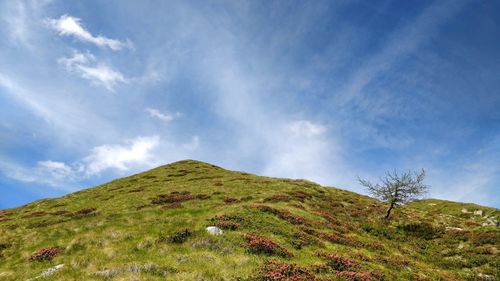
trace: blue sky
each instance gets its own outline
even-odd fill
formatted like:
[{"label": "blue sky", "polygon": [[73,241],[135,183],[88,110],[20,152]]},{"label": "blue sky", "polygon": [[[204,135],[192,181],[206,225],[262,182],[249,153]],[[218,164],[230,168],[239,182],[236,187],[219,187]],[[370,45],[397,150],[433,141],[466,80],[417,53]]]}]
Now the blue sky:
[{"label": "blue sky", "polygon": [[363,192],[356,180],[357,175],[374,181],[387,170],[414,170],[425,167],[431,191],[428,196],[500,207],[500,1],[446,1],[1,1],[0,9],[0,208],[17,206],[40,198],[58,196],[181,159],[197,159],[232,169],[273,176],[309,179],[327,185]]}]

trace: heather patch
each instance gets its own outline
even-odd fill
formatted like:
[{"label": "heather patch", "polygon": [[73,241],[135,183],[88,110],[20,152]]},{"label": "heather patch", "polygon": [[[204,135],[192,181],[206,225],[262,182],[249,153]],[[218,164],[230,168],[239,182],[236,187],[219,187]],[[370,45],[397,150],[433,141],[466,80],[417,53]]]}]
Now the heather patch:
[{"label": "heather patch", "polygon": [[240,224],[244,219],[238,216],[218,215],[211,219],[211,222],[216,226],[224,230],[236,230],[240,228],[241,224]]},{"label": "heather patch", "polygon": [[264,212],[270,213],[292,224],[304,224],[305,220],[302,218],[291,213],[287,211],[277,209],[269,206],[263,205],[255,205],[253,207]]},{"label": "heather patch", "polygon": [[318,279],[306,268],[293,263],[287,263],[273,260],[269,262],[264,263],[259,269],[258,273],[249,280],[256,281],[273,281],[271,280],[280,281],[312,281]]},{"label": "heather patch", "polygon": [[161,236],[157,241],[157,243],[161,243],[165,242],[172,243],[180,244],[185,242],[187,239],[193,235],[193,232],[187,229],[186,229],[183,231],[178,232],[171,234],[173,235],[165,236]]},{"label": "heather patch", "polygon": [[249,234],[245,235],[246,245],[247,249],[252,253],[257,254],[274,255],[282,257],[293,257],[293,254],[283,247],[279,245],[272,240],[254,233]]},{"label": "heather patch", "polygon": [[60,253],[62,252],[62,249],[58,247],[48,247],[40,250],[30,256],[30,260],[35,261],[50,261]]}]

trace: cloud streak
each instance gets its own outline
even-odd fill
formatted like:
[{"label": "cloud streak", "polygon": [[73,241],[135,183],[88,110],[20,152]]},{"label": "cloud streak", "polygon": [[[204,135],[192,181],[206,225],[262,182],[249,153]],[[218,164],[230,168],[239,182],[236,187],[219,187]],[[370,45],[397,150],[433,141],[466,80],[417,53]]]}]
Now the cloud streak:
[{"label": "cloud streak", "polygon": [[151,117],[167,122],[173,121],[176,118],[180,116],[180,113],[170,114],[161,112],[160,110],[152,108],[146,108],[145,110]]},{"label": "cloud streak", "polygon": [[113,93],[116,86],[121,83],[129,83],[122,73],[103,63],[97,61],[93,55],[89,53],[83,53],[75,51],[71,57],[63,57],[57,60],[60,64],[64,65],[67,71],[77,74],[84,79],[89,80],[92,84],[102,86]]},{"label": "cloud streak", "polygon": [[94,44],[99,47],[107,47],[115,51],[120,50],[124,48],[132,48],[133,46],[130,41],[124,42],[118,40],[105,37],[100,35],[96,36],[92,35],[85,27],[81,22],[81,19],[67,15],[63,15],[57,19],[47,19],[47,22],[50,27],[58,32],[60,36],[72,36],[77,39],[81,41],[89,43]]}]

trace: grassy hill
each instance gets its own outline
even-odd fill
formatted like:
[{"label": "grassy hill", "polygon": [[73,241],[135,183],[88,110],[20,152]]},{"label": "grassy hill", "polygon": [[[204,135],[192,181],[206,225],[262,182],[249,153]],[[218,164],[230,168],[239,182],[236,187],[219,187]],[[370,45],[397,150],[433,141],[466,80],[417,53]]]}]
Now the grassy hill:
[{"label": "grassy hill", "polygon": [[[396,209],[390,222],[381,221],[386,206],[377,200],[341,189],[323,187],[309,181],[262,177],[240,172],[230,171],[202,162],[188,160],[178,162],[59,198],[40,200],[18,208],[0,211],[0,280],[32,280],[52,267],[53,273],[35,280],[499,280],[500,274],[500,227],[487,225],[499,218],[500,210],[476,205],[436,200],[421,200]],[[209,226],[216,226],[224,230],[222,235],[210,235],[205,228]]]}]

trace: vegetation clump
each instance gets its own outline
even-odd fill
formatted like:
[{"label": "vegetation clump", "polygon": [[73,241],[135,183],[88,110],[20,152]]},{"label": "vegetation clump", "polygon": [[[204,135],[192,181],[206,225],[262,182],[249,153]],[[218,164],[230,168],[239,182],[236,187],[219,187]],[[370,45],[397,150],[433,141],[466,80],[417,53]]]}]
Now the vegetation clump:
[{"label": "vegetation clump", "polygon": [[58,247],[48,247],[40,250],[30,256],[30,260],[35,261],[50,261],[60,253],[62,252],[62,249]]},{"label": "vegetation clump", "polygon": [[429,240],[441,235],[442,232],[438,229],[434,227],[431,224],[424,222],[420,223],[411,223],[400,226],[399,225],[399,229],[403,231],[406,234],[419,238],[427,240]]},{"label": "vegetation clump", "polygon": [[193,235],[193,232],[187,229],[186,229],[183,231],[177,232],[171,235],[166,239],[161,239],[160,237],[161,242],[165,241],[171,243],[175,243],[179,244],[184,243],[187,239]]},{"label": "vegetation clump", "polygon": [[256,205],[253,207],[264,212],[270,213],[292,224],[304,224],[305,220],[302,218],[292,214],[290,212],[277,209],[269,206],[263,205]]},{"label": "vegetation clump", "polygon": [[341,272],[336,272],[335,275],[344,279],[344,280],[353,281],[368,281],[372,280],[370,273],[363,272],[347,271],[339,271]]},{"label": "vegetation clump", "polygon": [[243,218],[237,216],[219,215],[218,215],[211,219],[211,220],[215,226],[216,226],[224,230],[236,230],[240,228],[241,224],[240,224],[243,220]]},{"label": "vegetation clump", "polygon": [[247,247],[250,252],[256,254],[274,255],[287,258],[289,257],[293,257],[293,254],[283,247],[279,245],[270,239],[264,237],[254,233],[250,233],[245,235],[245,239],[247,243]]},{"label": "vegetation clump", "polygon": [[240,201],[240,200],[236,198],[226,197],[223,199],[224,203],[229,204],[236,203]]},{"label": "vegetation clump", "polygon": [[85,209],[81,209],[71,214],[71,217],[76,218],[81,218],[89,216],[95,215],[96,208],[83,208]]},{"label": "vegetation clump", "polygon": [[275,194],[274,196],[268,197],[264,199],[264,202],[288,202],[292,199],[291,198],[289,195],[283,194]]},{"label": "vegetation clump", "polygon": [[351,271],[357,267],[359,265],[355,261],[338,255],[334,253],[319,253],[318,255],[326,261],[328,266],[333,270],[336,271]]},{"label": "vegetation clump", "polygon": [[170,209],[181,208],[182,206],[183,205],[179,202],[173,202],[162,206],[161,208],[166,209]]},{"label": "vegetation clump", "polygon": [[196,199],[205,200],[210,198],[210,196],[205,194],[198,194],[194,195],[187,191],[179,192],[175,191],[168,194],[161,194],[159,195],[151,201],[154,204],[164,204],[169,203],[182,202],[191,200]]},{"label": "vegetation clump", "polygon": [[293,263],[287,263],[274,260],[269,262],[264,263],[260,268],[258,274],[251,278],[252,281],[308,281],[319,280],[306,268]]}]

